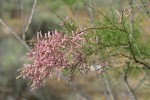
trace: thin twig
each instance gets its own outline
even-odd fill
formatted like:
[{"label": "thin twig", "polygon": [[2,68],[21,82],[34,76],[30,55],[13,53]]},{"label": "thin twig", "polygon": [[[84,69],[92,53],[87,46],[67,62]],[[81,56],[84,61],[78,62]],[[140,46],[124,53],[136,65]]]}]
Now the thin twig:
[{"label": "thin twig", "polygon": [[123,26],[124,31],[127,33],[128,33],[126,27],[125,27],[124,14],[124,10],[126,9],[122,9],[121,14],[121,22]]},{"label": "thin twig", "polygon": [[[78,86],[77,82],[73,81],[69,81],[67,85],[68,86],[69,84],[70,88],[71,88],[75,91],[80,93],[78,94],[86,100],[92,100],[90,96],[83,90]],[[60,75],[59,73],[60,77],[66,81],[70,80],[68,79],[70,78],[63,75],[60,73]]]},{"label": "thin twig", "polygon": [[130,33],[129,40],[132,41],[133,37],[133,5],[132,7],[133,3],[133,0],[130,0],[129,4],[130,6],[129,12],[130,14]]},{"label": "thin twig", "polygon": [[[132,59],[137,63],[142,64],[140,65],[145,65],[143,66],[149,69],[150,69],[150,65],[148,65],[145,63],[136,59],[132,46],[133,30],[133,14],[132,10],[134,6],[138,6],[136,5],[133,5],[133,0],[131,4],[129,4],[131,5],[123,9],[131,8],[129,9],[130,15],[130,33],[128,33],[125,27],[123,17],[124,17],[123,14],[124,9],[123,11],[122,9],[122,21],[123,27],[125,32],[129,34],[129,47],[131,51],[131,53],[133,57],[134,58],[130,57],[129,57],[123,54],[121,54],[122,56]],[[144,4],[140,5],[139,6],[143,6]]]},{"label": "thin twig", "polygon": [[[147,5],[149,4],[142,4],[140,5],[135,2],[134,2],[141,12],[143,12],[142,8],[139,6],[143,5],[141,6]],[[144,15],[148,20],[149,22],[150,20],[150,18],[145,12]]]},{"label": "thin twig", "polygon": [[146,64],[136,59],[136,57],[134,53],[133,46],[132,48],[133,34],[133,10],[132,12],[133,8],[133,5],[132,7],[133,3],[133,0],[130,0],[130,4],[129,2],[130,6],[129,12],[130,14],[130,28],[129,39],[128,43],[129,41],[129,47],[134,60],[136,63],[139,63],[143,65],[149,69],[150,69],[150,66],[149,66]]},{"label": "thin twig", "polygon": [[88,4],[86,2],[86,5],[94,11],[95,11],[102,15],[107,21],[113,25],[115,26],[113,27],[116,27],[112,21],[106,16],[104,15],[106,14],[102,14],[104,13],[99,10],[92,7]]},{"label": "thin twig", "polygon": [[110,96],[111,100],[115,100],[115,98],[112,91],[109,81],[109,80],[105,75],[105,79],[104,79],[108,92]]},{"label": "thin twig", "polygon": [[[146,13],[146,14],[150,19],[150,13],[147,9],[146,5],[144,5],[144,9]],[[144,1],[143,0],[139,0],[143,3],[141,4],[144,4]]]},{"label": "thin twig", "polygon": [[[133,37],[133,10],[132,12],[133,8],[133,5],[132,7],[133,3],[133,0],[130,0],[129,4],[130,6],[129,12],[130,14],[130,27],[129,40],[129,47],[134,60],[136,60],[136,58],[132,48],[132,43],[133,39],[132,41]],[[137,99],[134,92],[129,83],[127,77],[128,79],[127,73],[128,75],[129,67],[129,63],[127,63],[127,67],[124,73],[123,78],[124,82],[129,93],[130,97],[131,100],[137,100]]]},{"label": "thin twig", "polygon": [[142,84],[146,79],[148,75],[148,73],[145,73],[143,77],[139,80],[137,84],[135,85],[134,90],[137,90]]},{"label": "thin twig", "polygon": [[[88,16],[91,23],[93,23],[94,19],[94,14],[92,13],[94,13],[91,8],[88,7],[86,1],[82,1],[84,2],[84,6]],[[89,5],[89,4],[88,3],[88,5]]]},{"label": "thin twig", "polygon": [[24,45],[29,51],[31,50],[30,47],[25,43],[27,42],[25,42],[18,36],[16,32],[15,32],[8,26],[7,26],[5,22],[0,18],[0,23],[11,33]]},{"label": "thin twig", "polygon": [[[134,4],[136,5],[132,5],[132,7],[135,7],[148,5],[149,4]],[[125,9],[129,9],[131,7],[129,6],[125,7],[123,8]]]},{"label": "thin twig", "polygon": [[25,41],[25,34],[27,31],[31,23],[35,10],[36,4],[37,4],[37,0],[34,0],[34,1],[31,12],[28,22],[26,26],[23,34],[24,39]]},{"label": "thin twig", "polygon": [[[130,59],[135,61],[135,62],[140,64],[144,66],[148,69],[150,69],[150,65],[147,64],[143,62],[138,60],[135,58],[130,57],[123,54],[120,54],[123,56]],[[130,47],[130,49],[131,49],[131,48]],[[132,50],[132,52],[133,52],[133,51]]]},{"label": "thin twig", "polygon": [[116,30],[121,31],[127,33],[123,30],[118,28],[117,29],[113,27],[108,26],[105,26],[101,27],[94,27],[82,30],[83,31],[78,32],[79,35],[80,33],[88,31],[97,29],[100,30],[108,29],[112,30]]},{"label": "thin twig", "polygon": [[[133,58],[129,57],[123,54],[120,54],[128,58],[133,59],[135,62],[144,65],[146,68],[150,69],[150,66],[148,65],[147,64],[141,61],[140,61],[136,59],[135,55],[132,47],[132,38],[133,38],[133,14],[132,14],[132,11],[130,10],[130,14],[132,15],[130,16],[130,33],[129,33],[129,47],[131,51],[131,54],[132,54]],[[125,27],[123,23],[124,31],[127,32]],[[122,15],[122,20],[123,20],[123,15]],[[132,6],[129,6],[132,7]],[[124,13],[122,12],[122,13]],[[124,23],[124,22],[123,22]]]},{"label": "thin twig", "polygon": [[21,16],[21,25],[22,35],[23,33],[22,39],[25,41],[24,28],[24,21],[25,23],[24,18],[24,14],[23,10],[24,10],[23,4],[23,0],[20,0],[20,4]]},{"label": "thin twig", "polygon": [[127,76],[129,69],[129,63],[127,63],[127,67],[123,75],[123,80],[127,89],[128,92],[130,96],[130,100],[137,100],[137,98],[135,94],[128,81],[128,74]]},{"label": "thin twig", "polygon": [[[60,15],[55,12],[53,12],[63,23],[65,27],[67,27],[66,23],[68,23],[66,21],[62,19]],[[69,25],[69,27],[72,31],[74,29]]]},{"label": "thin twig", "polygon": [[69,8],[73,16],[75,21],[79,23],[77,23],[79,28],[79,29],[83,29],[82,28],[80,24],[79,19],[76,13],[76,12],[72,6],[69,6]]}]

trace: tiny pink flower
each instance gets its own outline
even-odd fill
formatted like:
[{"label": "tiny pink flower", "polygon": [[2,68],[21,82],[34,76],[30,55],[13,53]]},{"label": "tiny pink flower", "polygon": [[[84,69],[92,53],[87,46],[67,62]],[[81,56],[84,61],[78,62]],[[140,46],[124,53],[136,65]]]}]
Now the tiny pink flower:
[{"label": "tiny pink flower", "polygon": [[37,88],[43,84],[47,78],[49,78],[56,75],[53,74],[57,71],[62,71],[62,69],[80,68],[80,67],[84,62],[84,56],[81,49],[82,47],[83,41],[86,41],[83,39],[83,35],[86,33],[77,34],[76,32],[72,32],[72,34],[71,36],[66,33],[66,34],[61,33],[63,32],[58,32],[55,30],[51,35],[50,31],[44,35],[46,36],[44,37],[43,37],[41,32],[38,32],[37,35],[37,41],[38,42],[34,43],[34,47],[33,47],[31,52],[29,53],[27,53],[28,59],[31,63],[29,64],[24,64],[24,67],[19,70],[21,75],[24,78],[28,79],[32,82],[31,86],[33,89]]}]

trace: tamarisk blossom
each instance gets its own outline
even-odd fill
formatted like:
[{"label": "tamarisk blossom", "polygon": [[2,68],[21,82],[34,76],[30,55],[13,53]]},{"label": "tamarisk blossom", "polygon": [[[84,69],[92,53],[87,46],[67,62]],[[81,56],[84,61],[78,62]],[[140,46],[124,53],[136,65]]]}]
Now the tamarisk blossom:
[{"label": "tamarisk blossom", "polygon": [[77,32],[72,32],[72,34],[71,35],[66,33],[64,35],[62,32],[58,32],[55,30],[54,32],[50,32],[50,31],[43,36],[41,32],[38,32],[37,35],[37,41],[38,42],[34,43],[34,47],[33,47],[31,52],[27,53],[27,57],[28,59],[31,63],[26,64],[25,63],[23,68],[19,69],[20,73],[20,74],[19,78],[21,76],[24,78],[28,79],[32,82],[31,85],[32,89],[35,89],[42,85],[46,80],[46,79],[51,77],[54,76],[55,71],[60,71],[60,72],[64,69],[79,68],[84,62],[84,56],[81,49],[83,44],[85,40],[84,41],[83,35],[86,33],[84,32],[77,34]]}]

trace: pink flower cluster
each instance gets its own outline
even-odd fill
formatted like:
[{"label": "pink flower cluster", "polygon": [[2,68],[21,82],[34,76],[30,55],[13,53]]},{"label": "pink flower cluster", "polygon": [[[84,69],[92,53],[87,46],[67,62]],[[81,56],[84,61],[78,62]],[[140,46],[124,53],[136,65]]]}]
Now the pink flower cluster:
[{"label": "pink flower cluster", "polygon": [[84,62],[84,56],[81,49],[83,44],[85,40],[84,41],[83,35],[85,34],[84,32],[79,34],[76,33],[78,32],[73,32],[70,34],[54,31],[54,32],[49,33],[51,32],[46,33],[44,37],[43,37],[41,32],[38,32],[37,35],[37,42],[35,43],[33,48],[31,52],[27,54],[29,61],[31,61],[31,63],[29,64],[24,64],[24,67],[19,70],[21,75],[24,79],[25,78],[29,79],[32,83],[31,87],[34,89],[39,87],[46,79],[53,75],[53,73],[55,70],[60,71],[65,68],[65,69],[70,68],[76,68],[81,66]]}]

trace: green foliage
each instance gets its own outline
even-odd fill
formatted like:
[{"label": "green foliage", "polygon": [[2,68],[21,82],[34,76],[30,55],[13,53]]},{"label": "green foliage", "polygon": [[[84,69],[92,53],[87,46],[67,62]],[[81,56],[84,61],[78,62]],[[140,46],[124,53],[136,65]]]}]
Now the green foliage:
[{"label": "green foliage", "polygon": [[[102,59],[103,60],[110,62],[112,61],[112,59],[118,59],[119,56],[117,55],[121,55],[121,59],[124,59],[124,56],[130,62],[132,62],[132,65],[131,70],[133,70],[128,72],[136,76],[136,72],[138,74],[140,73],[138,68],[142,66],[143,67],[145,67],[145,65],[142,65],[142,59],[147,61],[150,57],[149,51],[150,46],[148,41],[148,43],[144,43],[142,38],[141,25],[143,18],[138,15],[138,14],[134,17],[133,26],[133,34],[132,32],[133,37],[132,38],[130,37],[131,33],[130,34],[131,29],[130,24],[131,26],[130,16],[125,15],[123,11],[122,11],[119,16],[114,9],[104,10],[101,11],[96,9],[92,8],[94,12],[95,12],[97,16],[93,19],[93,23],[92,23],[94,27],[87,28],[87,30],[84,30],[88,33],[84,36],[87,43],[83,45],[83,53],[85,54],[87,61],[87,63],[91,63],[93,61],[97,63],[100,63]],[[66,30],[70,33],[72,29],[74,31],[79,28],[77,28],[76,24],[70,24],[74,22],[72,20],[70,21],[66,21],[64,25],[65,25]],[[110,66],[115,67],[115,65],[111,63],[110,64]],[[124,64],[125,66],[126,64],[126,60],[123,60]],[[121,73],[118,68],[118,76],[120,72]],[[115,70],[114,70],[116,74],[116,70],[114,67]],[[122,66],[121,64],[120,67]]]}]

